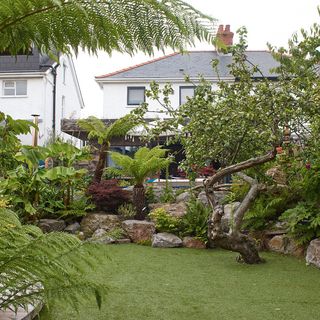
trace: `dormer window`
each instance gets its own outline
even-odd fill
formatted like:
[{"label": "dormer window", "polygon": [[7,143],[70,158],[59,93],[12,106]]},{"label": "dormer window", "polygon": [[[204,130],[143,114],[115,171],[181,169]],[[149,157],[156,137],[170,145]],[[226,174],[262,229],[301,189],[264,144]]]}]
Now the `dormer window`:
[{"label": "dormer window", "polygon": [[3,96],[26,96],[27,94],[27,80],[4,80],[3,83]]},{"label": "dormer window", "polygon": [[145,87],[128,87],[127,94],[127,105],[139,105],[144,102],[145,102]]}]

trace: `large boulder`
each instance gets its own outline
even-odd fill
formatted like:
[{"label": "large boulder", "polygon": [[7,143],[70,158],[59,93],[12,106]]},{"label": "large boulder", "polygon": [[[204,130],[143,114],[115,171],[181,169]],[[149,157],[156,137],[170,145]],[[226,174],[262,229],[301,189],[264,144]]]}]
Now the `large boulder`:
[{"label": "large boulder", "polygon": [[155,231],[155,224],[152,222],[143,221],[139,220],[126,220],[122,222],[122,227],[125,231],[131,240],[131,241],[135,243],[139,243],[147,241],[151,241],[153,235]]},{"label": "large boulder", "polygon": [[40,219],[38,223],[38,227],[45,233],[47,233],[57,231],[62,231],[65,229],[66,225],[65,221],[61,220],[51,219]]},{"label": "large boulder", "polygon": [[284,234],[280,235],[276,235],[270,239],[267,245],[267,248],[271,251],[277,252],[279,253],[286,254],[298,257],[304,257],[304,248],[296,243],[293,239]]},{"label": "large boulder", "polygon": [[180,238],[173,234],[167,233],[157,233],[159,234],[154,234],[152,238],[152,247],[169,248],[182,247],[182,241]]},{"label": "large boulder", "polygon": [[234,214],[236,210],[240,205],[242,203],[238,202],[234,202],[232,203],[231,203],[224,205],[224,215],[222,216],[221,223],[222,229],[226,232],[228,232],[230,228],[231,223],[234,219]]},{"label": "large boulder", "polygon": [[81,222],[81,230],[84,234],[85,238],[88,238],[92,236],[95,231],[99,229],[103,229],[107,231],[112,231],[112,230],[121,226],[121,222],[119,217],[115,215],[110,214],[98,213],[90,213],[83,218]]},{"label": "large boulder", "polygon": [[159,203],[153,204],[149,206],[151,210],[157,209],[158,208],[162,208],[172,216],[176,218],[180,218],[184,216],[186,214],[187,208],[186,203],[182,202],[178,203]]},{"label": "large boulder", "polygon": [[320,238],[317,239],[313,240],[312,240],[309,245],[307,249],[306,260],[306,261],[308,264],[312,264],[319,268],[320,268]]},{"label": "large boulder", "polygon": [[182,243],[183,241],[183,247],[190,248],[200,249],[204,249],[206,248],[206,244],[202,241],[199,239],[192,237],[184,237]]}]

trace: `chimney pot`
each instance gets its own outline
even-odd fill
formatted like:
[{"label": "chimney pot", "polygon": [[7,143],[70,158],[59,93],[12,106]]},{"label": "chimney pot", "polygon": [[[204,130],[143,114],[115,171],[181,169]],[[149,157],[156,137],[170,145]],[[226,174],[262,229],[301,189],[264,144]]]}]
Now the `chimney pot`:
[{"label": "chimney pot", "polygon": [[219,25],[217,33],[217,37],[227,46],[229,46],[233,45],[233,38],[234,34],[235,33],[231,32],[230,25],[226,25],[224,29],[224,25]]}]

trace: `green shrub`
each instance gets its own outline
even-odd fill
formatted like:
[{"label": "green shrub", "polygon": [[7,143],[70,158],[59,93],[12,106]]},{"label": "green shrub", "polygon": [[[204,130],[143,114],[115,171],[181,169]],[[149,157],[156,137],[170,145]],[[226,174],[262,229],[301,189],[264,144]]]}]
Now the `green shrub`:
[{"label": "green shrub", "polygon": [[128,219],[132,218],[136,215],[136,211],[134,205],[130,203],[124,203],[118,207],[118,214],[122,216],[123,218]]},{"label": "green shrub", "polygon": [[310,241],[315,238],[320,237],[320,207],[304,202],[300,202],[296,207],[287,210],[281,215],[280,220],[288,222],[289,230],[289,234],[295,239],[298,244],[306,244]]},{"label": "green shrub", "polygon": [[169,184],[166,184],[165,188],[163,189],[161,194],[160,197],[160,202],[163,203],[173,203],[176,199],[175,195],[172,188]]},{"label": "green shrub", "polygon": [[187,204],[187,211],[185,215],[181,219],[181,236],[190,236],[195,237],[207,243],[208,221],[209,217],[211,213],[211,209],[205,206],[199,201],[195,198],[192,198]]},{"label": "green shrub", "polygon": [[180,228],[180,219],[172,216],[164,209],[162,208],[158,208],[156,209],[155,209],[149,213],[149,218],[150,216],[151,220],[155,222],[156,230],[159,232],[166,232],[173,233],[177,234]]},{"label": "green shrub", "polygon": [[153,203],[157,202],[156,196],[154,190],[155,189],[151,186],[147,186],[145,190],[145,196],[148,203]]},{"label": "green shrub", "polygon": [[238,179],[234,179],[229,193],[225,196],[223,200],[223,204],[225,204],[239,201],[241,202],[244,198],[248,192],[250,188],[250,185],[247,183],[243,182],[243,181]]},{"label": "green shrub", "polygon": [[122,228],[118,227],[117,227],[113,229],[112,230],[107,232],[106,235],[107,235],[112,238],[116,240],[121,239],[122,239],[126,236],[125,232]]},{"label": "green shrub", "polygon": [[294,206],[297,200],[297,196],[293,189],[287,188],[283,188],[271,187],[267,192],[259,194],[255,200],[251,207],[246,214],[243,223],[243,228],[251,230],[261,230],[266,228],[272,223],[277,221],[280,216],[285,210]]}]

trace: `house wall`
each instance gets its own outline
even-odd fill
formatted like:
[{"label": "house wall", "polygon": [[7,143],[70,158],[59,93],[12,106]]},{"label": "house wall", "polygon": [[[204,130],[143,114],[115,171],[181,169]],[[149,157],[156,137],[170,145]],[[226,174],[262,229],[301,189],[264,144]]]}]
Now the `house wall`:
[{"label": "house wall", "polygon": [[[54,78],[50,70],[46,73],[38,74],[37,76],[30,74],[16,74],[0,75],[0,111],[10,115],[15,119],[33,120],[32,114],[39,114],[39,145],[45,144],[52,135],[53,113],[53,84]],[[76,77],[75,71],[71,59],[63,55],[60,60],[60,65],[57,69],[56,102],[56,136],[59,136],[66,140],[72,140],[75,144],[80,145],[80,140],[70,136],[61,132],[61,118],[71,119],[80,118],[80,112],[83,104]],[[27,96],[15,96],[11,97],[3,96],[3,81],[8,79],[17,80],[27,80]],[[19,137],[22,143],[29,145],[32,143],[32,134],[27,134]],[[63,80],[63,65],[65,65],[65,83]]]},{"label": "house wall", "polygon": [[[0,111],[5,113],[16,119],[32,120],[31,114],[41,114],[41,122],[39,125],[40,132],[43,132],[44,128],[50,121],[49,115],[44,113],[44,101],[47,99],[46,94],[46,84],[43,77],[34,78],[22,77],[11,77],[12,79],[27,80],[27,96],[17,96],[11,97],[3,96],[3,81],[10,79],[10,77],[7,77],[4,79],[0,79],[0,86],[1,90],[0,99]],[[32,140],[31,134],[29,135],[25,135],[20,137],[23,144],[31,144]],[[43,137],[40,138],[43,140]]]},{"label": "house wall", "polygon": [[[129,113],[133,109],[138,106],[133,106],[127,105],[127,87],[134,87],[145,86],[147,90],[151,88],[149,82],[136,82],[116,83],[112,83],[106,82],[102,83],[103,97],[103,119],[114,119],[119,118]],[[158,102],[150,99],[146,98],[146,102],[149,103],[149,110],[154,112],[149,112],[146,114],[146,118],[154,118],[156,117],[165,118],[168,116],[158,111],[164,110],[163,109]],[[171,103],[173,108],[178,108],[180,101],[180,86],[191,86],[182,80],[180,81],[171,83],[174,93],[171,97]],[[166,84],[164,83],[159,83],[161,89]],[[213,88],[217,85],[213,84]]]},{"label": "house wall", "polygon": [[[60,60],[60,65],[57,71],[57,82],[56,105],[56,131],[57,135],[61,136],[65,140],[70,140],[74,143],[78,145],[80,144],[80,140],[67,134],[61,132],[61,119],[79,119],[81,115],[80,114],[83,107],[83,103],[80,91],[78,86],[78,82],[74,67],[71,59],[66,56],[62,56]],[[64,77],[64,68],[65,70],[65,80]]]}]

